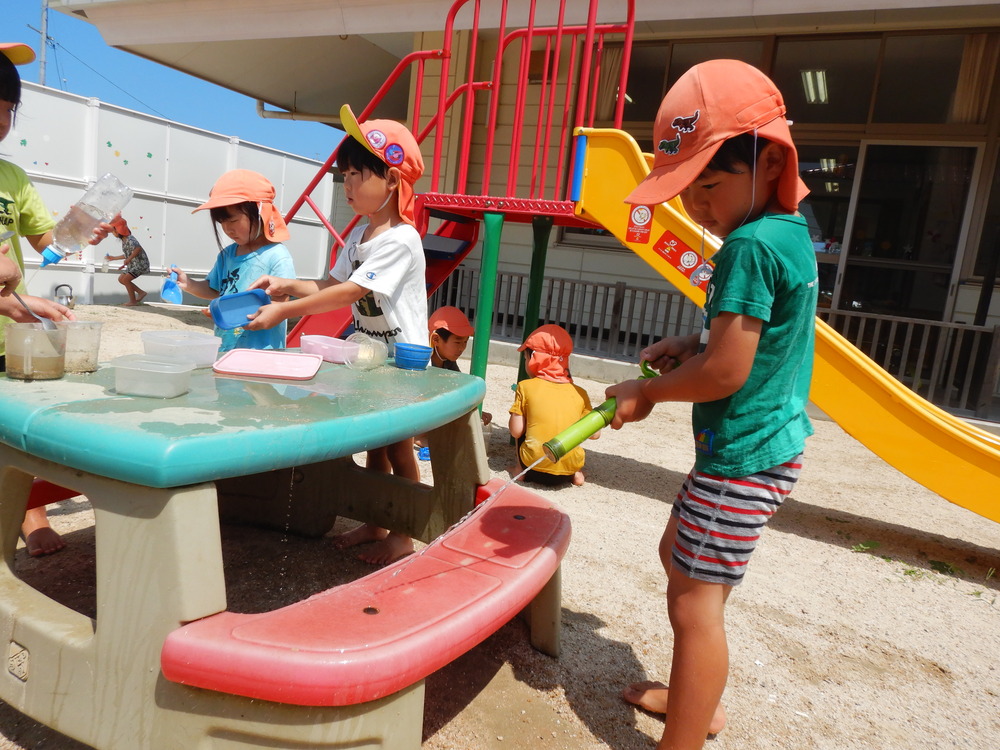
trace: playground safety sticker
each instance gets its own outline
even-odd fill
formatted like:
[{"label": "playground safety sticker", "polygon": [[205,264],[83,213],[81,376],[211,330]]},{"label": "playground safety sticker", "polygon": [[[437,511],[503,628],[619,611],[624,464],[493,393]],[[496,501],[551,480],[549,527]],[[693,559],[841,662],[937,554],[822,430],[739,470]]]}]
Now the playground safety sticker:
[{"label": "playground safety sticker", "polygon": [[667,229],[653,247],[653,251],[686,277],[691,280],[693,285],[706,289],[708,278],[699,277],[692,280],[692,274],[696,267],[699,259],[698,255],[672,232]]},{"label": "playground safety sticker", "polygon": [[651,230],[651,226],[652,212],[651,207],[644,205],[636,205],[631,209],[627,229],[626,238],[628,242],[645,244],[649,242]]}]

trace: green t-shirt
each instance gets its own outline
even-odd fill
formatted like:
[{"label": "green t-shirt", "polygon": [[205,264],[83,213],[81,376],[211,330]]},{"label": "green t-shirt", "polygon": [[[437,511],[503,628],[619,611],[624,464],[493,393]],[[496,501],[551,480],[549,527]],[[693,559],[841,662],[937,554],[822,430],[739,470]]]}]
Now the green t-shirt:
[{"label": "green t-shirt", "polygon": [[[24,271],[24,266],[20,238],[29,235],[43,234],[54,227],[55,222],[51,214],[47,209],[23,169],[0,158],[0,234],[13,230],[16,234],[8,240],[12,247],[10,254]],[[5,354],[5,326],[12,321],[8,317],[0,316],[0,355]],[[18,286],[18,291],[22,293],[26,291],[23,279]]]},{"label": "green t-shirt", "polygon": [[758,347],[747,382],[732,396],[692,406],[697,471],[728,477],[746,476],[783,463],[804,451],[805,439],[813,430],[805,410],[811,381],[818,282],[815,255],[804,217],[779,214],[766,214],[732,232],[713,259],[716,265],[707,291],[705,311],[705,342],[713,319],[723,312],[750,316],[763,321]]}]

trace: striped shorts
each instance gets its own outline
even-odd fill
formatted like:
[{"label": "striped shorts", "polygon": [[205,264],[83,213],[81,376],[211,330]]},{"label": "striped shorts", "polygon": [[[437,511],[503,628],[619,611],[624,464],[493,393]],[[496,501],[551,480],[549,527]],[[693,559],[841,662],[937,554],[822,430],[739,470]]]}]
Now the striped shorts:
[{"label": "striped shorts", "polygon": [[680,568],[688,577],[706,582],[739,585],[763,528],[791,492],[800,474],[803,459],[801,454],[790,461],[753,475],[737,478],[719,477],[698,472],[693,469],[685,480],[672,508],[672,515],[677,517],[677,533],[672,552],[672,564]]}]

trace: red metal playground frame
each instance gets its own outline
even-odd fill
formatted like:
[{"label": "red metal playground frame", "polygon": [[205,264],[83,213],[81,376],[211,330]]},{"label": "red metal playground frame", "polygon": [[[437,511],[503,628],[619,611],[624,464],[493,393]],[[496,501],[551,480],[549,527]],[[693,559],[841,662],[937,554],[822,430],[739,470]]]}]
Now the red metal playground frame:
[{"label": "red metal playground frame", "polygon": [[[517,4],[527,23],[515,29],[508,22],[510,0],[456,0],[447,15],[441,49],[413,51],[401,60],[358,117],[366,121],[395,86],[407,85],[412,93],[409,125],[430,164],[430,190],[417,194],[417,222],[427,252],[427,289],[430,296],[463,260],[479,238],[480,221],[487,218],[482,277],[489,287],[480,289],[478,309],[492,310],[500,229],[504,219],[536,225],[535,255],[542,258],[537,271],[539,288],[550,226],[594,226],[576,215],[570,198],[571,135],[575,126],[593,126],[598,108],[598,87],[609,38],[622,44],[612,126],[621,126],[629,66],[634,26],[634,0],[618,0],[624,22],[598,23],[599,0],[588,0],[586,24],[567,23],[567,0],[560,0],[554,23],[538,24],[538,0]],[[288,222],[307,204],[334,237],[334,257],[359,217],[338,233],[310,195],[336,164],[336,148],[285,216]],[[288,345],[296,346],[302,333],[341,334],[351,322],[350,309],[304,317],[289,334]],[[449,162],[458,165],[453,193],[441,192],[446,123],[458,117],[449,137],[455,152]],[[468,29],[468,62],[464,72],[451,71],[453,48],[461,29]],[[497,143],[500,107],[513,104],[514,117],[510,144]],[[482,31],[496,30],[498,51],[491,65],[481,65]],[[435,110],[427,117],[422,111],[426,81],[432,74],[439,82]],[[483,163],[481,179],[472,187],[469,167],[476,137],[486,140],[476,153]],[[475,341],[489,341],[489,320],[477,321]],[[485,105],[487,116],[485,134],[475,128],[474,113]],[[537,320],[538,312],[530,286],[525,321]],[[512,65],[515,72],[515,85],[501,84]],[[497,27],[481,25],[486,12],[499,21]],[[473,372],[479,358],[485,370],[485,348],[481,357],[473,350]],[[489,79],[477,79],[476,71],[490,69]],[[547,179],[555,153],[555,179]],[[524,113],[538,111],[531,123]],[[573,2],[577,14],[582,2]],[[507,179],[494,180],[504,171]],[[437,225],[429,232],[431,219]]]}]

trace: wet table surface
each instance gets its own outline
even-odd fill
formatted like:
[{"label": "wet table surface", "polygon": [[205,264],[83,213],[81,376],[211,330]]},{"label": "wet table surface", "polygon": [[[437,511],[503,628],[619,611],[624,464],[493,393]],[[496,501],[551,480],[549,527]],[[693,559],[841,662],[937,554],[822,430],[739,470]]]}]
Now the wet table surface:
[{"label": "wet table surface", "polygon": [[221,376],[206,368],[193,370],[189,393],[169,399],[117,395],[114,369],[106,365],[93,374],[67,376],[59,380],[27,382],[0,377],[0,441],[14,448],[82,471],[151,487],[174,487],[348,456],[423,433],[454,420],[479,405],[485,393],[485,382],[476,377],[435,368],[419,371],[402,370],[390,365],[367,371],[354,371],[342,365],[324,363],[314,379],[301,381]]}]

